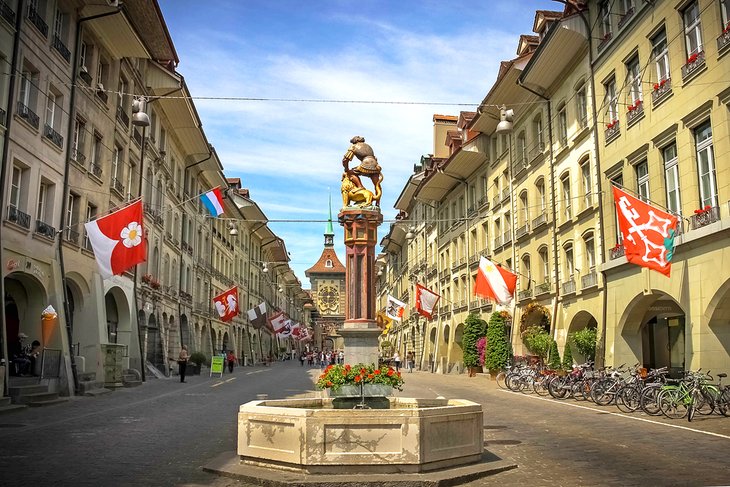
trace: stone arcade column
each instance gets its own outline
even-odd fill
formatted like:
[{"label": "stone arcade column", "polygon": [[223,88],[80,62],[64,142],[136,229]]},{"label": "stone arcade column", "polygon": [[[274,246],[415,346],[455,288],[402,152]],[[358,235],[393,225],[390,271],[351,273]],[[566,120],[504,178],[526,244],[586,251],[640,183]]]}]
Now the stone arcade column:
[{"label": "stone arcade column", "polygon": [[377,242],[377,227],[384,221],[379,209],[348,208],[342,209],[338,216],[338,221],[344,228],[344,239],[346,247],[346,296],[345,319],[341,333],[344,341],[345,362],[351,364],[378,364],[378,337],[382,330],[376,325],[375,280],[375,246]]}]

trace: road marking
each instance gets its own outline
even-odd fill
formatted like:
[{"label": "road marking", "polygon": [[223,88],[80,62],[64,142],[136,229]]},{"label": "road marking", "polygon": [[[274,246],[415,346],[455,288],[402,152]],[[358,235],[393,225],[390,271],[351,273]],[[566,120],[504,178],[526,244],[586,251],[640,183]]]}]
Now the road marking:
[{"label": "road marking", "polygon": [[260,370],[253,371],[251,372],[247,372],[246,375],[250,375],[268,371],[272,369],[262,369]]},{"label": "road marking", "polygon": [[[657,421],[628,415],[621,413],[607,411],[587,406],[566,402],[535,396],[519,394],[518,396],[526,398],[541,400],[552,404],[556,404],[578,408],[620,417],[649,423],[664,426],[685,430],[718,437],[726,439],[730,439],[730,436],[708,431],[701,430],[684,426]],[[518,395],[516,393],[500,389],[501,392]]]},{"label": "road marking", "polygon": [[223,382],[230,382],[236,379],[236,377],[231,377],[233,378],[228,379],[225,381]]}]

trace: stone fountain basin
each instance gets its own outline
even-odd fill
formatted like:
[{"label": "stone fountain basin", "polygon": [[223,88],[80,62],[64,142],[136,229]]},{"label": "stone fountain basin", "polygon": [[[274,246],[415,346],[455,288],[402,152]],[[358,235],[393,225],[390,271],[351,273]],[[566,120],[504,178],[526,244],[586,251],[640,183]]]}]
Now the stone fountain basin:
[{"label": "stone fountain basin", "polygon": [[240,406],[238,417],[238,443],[237,452],[242,462],[253,465],[294,470],[306,473],[415,473],[479,462],[483,452],[483,412],[480,404],[460,399],[423,399],[390,397],[391,409],[332,409],[332,398],[307,398],[251,401]]}]

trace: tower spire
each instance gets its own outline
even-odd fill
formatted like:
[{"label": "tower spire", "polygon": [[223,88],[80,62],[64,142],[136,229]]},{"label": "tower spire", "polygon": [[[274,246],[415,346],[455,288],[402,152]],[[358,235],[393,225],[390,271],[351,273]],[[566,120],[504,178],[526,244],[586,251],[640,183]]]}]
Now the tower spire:
[{"label": "tower spire", "polygon": [[329,197],[329,216],[324,235],[325,239],[325,246],[334,246],[334,234],[332,218],[331,194],[330,190]]}]

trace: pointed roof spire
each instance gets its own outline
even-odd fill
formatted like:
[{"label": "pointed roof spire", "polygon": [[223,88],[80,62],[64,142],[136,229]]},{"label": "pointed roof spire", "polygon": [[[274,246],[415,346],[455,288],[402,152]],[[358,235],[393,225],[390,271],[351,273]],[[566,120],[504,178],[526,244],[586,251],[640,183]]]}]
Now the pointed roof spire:
[{"label": "pointed roof spire", "polygon": [[332,219],[331,193],[331,191],[330,190],[329,199],[329,218],[327,223],[325,232],[324,236],[334,236],[334,233]]}]

